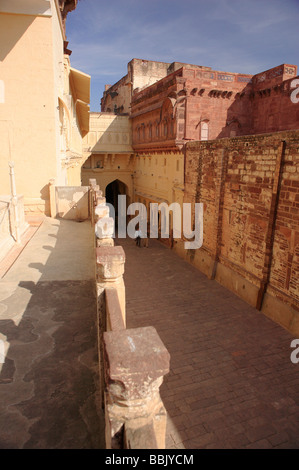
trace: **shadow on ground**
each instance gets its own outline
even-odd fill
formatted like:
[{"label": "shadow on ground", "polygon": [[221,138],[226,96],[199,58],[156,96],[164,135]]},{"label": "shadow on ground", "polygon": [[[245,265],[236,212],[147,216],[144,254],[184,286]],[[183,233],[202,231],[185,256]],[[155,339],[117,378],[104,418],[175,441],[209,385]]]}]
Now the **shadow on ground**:
[{"label": "shadow on ground", "polygon": [[[16,265],[14,274],[20,278],[14,283],[12,278],[1,280],[0,317],[0,330],[1,338],[6,338],[8,346],[7,355],[0,374],[0,448],[24,449],[97,449],[104,448],[104,421],[102,410],[97,406],[99,385],[98,368],[95,283],[93,279],[60,279],[59,268],[59,257],[65,249],[65,239],[61,239],[60,232],[64,234],[66,223],[71,227],[73,235],[76,227],[72,221],[56,221],[55,235],[48,233],[53,238],[46,263],[28,263],[28,269],[38,269],[40,277],[37,282],[31,281],[24,268],[24,256],[20,264],[23,270],[18,276]],[[70,254],[79,262],[77,250]],[[51,280],[48,274],[47,265],[51,267]],[[56,277],[60,280],[55,280],[55,263],[58,269]],[[69,265],[67,273],[71,271]]]}]

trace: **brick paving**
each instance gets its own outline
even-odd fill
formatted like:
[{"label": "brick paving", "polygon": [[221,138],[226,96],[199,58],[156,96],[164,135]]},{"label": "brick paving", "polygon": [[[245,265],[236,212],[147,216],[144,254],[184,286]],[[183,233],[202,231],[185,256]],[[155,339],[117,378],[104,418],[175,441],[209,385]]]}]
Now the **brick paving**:
[{"label": "brick paving", "polygon": [[290,359],[292,335],[217,283],[208,279],[195,268],[157,241],[150,240],[149,248],[138,248],[131,239],[116,241],[123,246],[126,254],[125,277],[127,304],[127,328],[153,325],[171,354],[171,369],[161,388],[161,396],[168,413],[166,449],[197,449],[206,448],[217,449],[299,448],[299,364],[293,364]]}]

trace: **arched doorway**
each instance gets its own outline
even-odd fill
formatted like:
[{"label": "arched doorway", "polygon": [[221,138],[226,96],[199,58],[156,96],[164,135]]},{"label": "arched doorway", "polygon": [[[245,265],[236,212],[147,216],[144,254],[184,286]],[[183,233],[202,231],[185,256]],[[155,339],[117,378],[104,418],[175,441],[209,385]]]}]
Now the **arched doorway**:
[{"label": "arched doorway", "polygon": [[106,186],[105,195],[106,199],[106,203],[107,203],[111,204],[114,208],[115,212],[116,223],[117,222],[118,214],[118,195],[125,195],[126,197],[126,210],[130,203],[130,199],[128,193],[128,186],[120,180],[116,179]]}]

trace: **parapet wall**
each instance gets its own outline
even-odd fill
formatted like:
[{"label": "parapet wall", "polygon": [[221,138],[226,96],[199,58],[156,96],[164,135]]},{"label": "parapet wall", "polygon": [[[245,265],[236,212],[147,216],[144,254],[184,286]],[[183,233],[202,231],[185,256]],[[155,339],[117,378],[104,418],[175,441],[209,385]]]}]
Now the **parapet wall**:
[{"label": "parapet wall", "polygon": [[204,203],[203,246],[198,250],[183,250],[181,242],[175,245],[175,250],[194,264],[211,279],[215,279],[254,306],[295,334],[299,334],[299,130],[261,135],[247,136],[203,142],[191,142],[186,145],[185,191],[184,202],[200,202]]},{"label": "parapet wall", "polygon": [[153,326],[131,329],[126,329],[125,288],[123,277],[125,261],[125,254],[121,246],[115,246],[113,237],[114,229],[114,221],[109,215],[109,209],[95,179],[90,179],[89,203],[92,227],[94,225],[95,235],[98,343],[101,394],[102,406],[105,410],[106,435],[106,448],[111,449],[165,449],[165,441],[167,413],[160,397],[159,389],[163,381],[163,377],[169,372],[169,354]]}]

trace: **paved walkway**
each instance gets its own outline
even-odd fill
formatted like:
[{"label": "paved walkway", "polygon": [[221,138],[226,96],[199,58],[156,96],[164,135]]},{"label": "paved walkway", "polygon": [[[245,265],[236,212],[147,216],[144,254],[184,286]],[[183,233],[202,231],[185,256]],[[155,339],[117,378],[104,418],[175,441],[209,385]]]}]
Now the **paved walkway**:
[{"label": "paved walkway", "polygon": [[93,235],[89,222],[79,223],[71,221],[46,218],[33,237],[8,271],[5,263],[2,273],[6,273],[0,281],[0,339],[5,347],[5,363],[0,365],[0,448],[21,449],[26,448],[61,449],[104,448],[103,416],[96,406],[98,377],[96,317],[96,301],[95,297]]},{"label": "paved walkway", "polygon": [[[290,360],[292,336],[287,332],[214,281],[210,281],[197,270],[158,242],[150,241],[149,248],[137,248],[131,239],[116,241],[124,246],[126,257],[125,275],[127,306],[127,328],[154,325],[171,355],[171,369],[161,388],[161,395],[168,412],[166,447],[192,449],[211,448],[299,448],[299,364],[292,364]],[[46,448],[104,448],[103,416],[96,406],[97,398],[98,369],[96,335],[96,304],[94,288],[94,256],[92,238],[89,222],[82,223],[46,219],[14,263],[0,281],[0,339],[5,346],[6,360],[0,367],[0,449]]]},{"label": "paved walkway", "polygon": [[168,421],[166,447],[191,449],[214,448],[299,448],[299,364],[293,364],[290,359],[292,335],[214,281],[209,280],[197,270],[157,241],[150,241],[150,248],[137,248],[131,239],[116,241],[124,247],[126,255],[125,277],[127,304],[127,328],[153,325],[171,354],[171,369],[161,388],[161,395],[169,416]]}]

